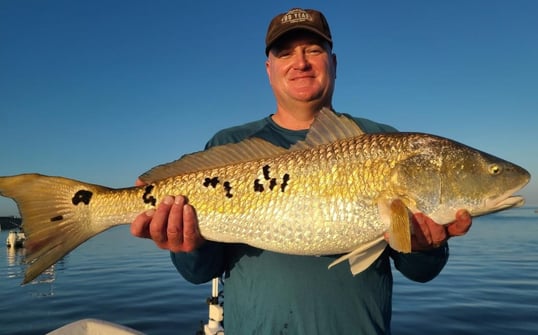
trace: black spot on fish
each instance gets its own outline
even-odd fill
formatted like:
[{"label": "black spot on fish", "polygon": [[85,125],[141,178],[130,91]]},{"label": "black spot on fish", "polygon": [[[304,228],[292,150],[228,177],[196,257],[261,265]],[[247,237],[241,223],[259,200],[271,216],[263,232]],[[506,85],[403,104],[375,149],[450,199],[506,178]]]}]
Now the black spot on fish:
[{"label": "black spot on fish", "polygon": [[290,178],[289,174],[285,173],[283,177],[283,181],[281,185],[281,190],[283,193],[288,185],[288,181],[290,180]]},{"label": "black spot on fish", "polygon": [[156,198],[151,195],[152,190],[153,192],[154,186],[155,185],[147,185],[145,189],[145,193],[144,193],[142,198],[143,198],[144,203],[148,204],[148,203],[155,207],[156,203]]},{"label": "black spot on fish", "polygon": [[273,190],[274,188],[277,184],[276,178],[272,178],[270,181],[270,185],[269,186],[270,190]]},{"label": "black spot on fish", "polygon": [[265,180],[270,180],[270,167],[269,165],[265,165],[262,169]]},{"label": "black spot on fish", "polygon": [[218,185],[219,181],[218,177],[214,177],[212,178],[206,177],[203,183],[203,184],[205,187],[209,187],[210,185],[214,188]]},{"label": "black spot on fish", "polygon": [[58,216],[53,217],[49,220],[52,222],[59,221],[63,220],[63,216],[62,215],[58,215]]},{"label": "black spot on fish", "polygon": [[94,194],[90,191],[86,190],[80,190],[76,192],[72,199],[72,203],[75,205],[77,205],[82,202],[83,203],[87,206],[90,202],[93,195]]},{"label": "black spot on fish", "polygon": [[232,188],[230,182],[226,181],[227,182],[224,182],[223,186],[226,192],[226,196],[227,198],[231,198],[234,196],[231,193]]},{"label": "black spot on fish", "polygon": [[254,191],[256,192],[260,192],[260,193],[264,191],[264,186],[261,184],[259,179],[256,179],[254,182]]}]

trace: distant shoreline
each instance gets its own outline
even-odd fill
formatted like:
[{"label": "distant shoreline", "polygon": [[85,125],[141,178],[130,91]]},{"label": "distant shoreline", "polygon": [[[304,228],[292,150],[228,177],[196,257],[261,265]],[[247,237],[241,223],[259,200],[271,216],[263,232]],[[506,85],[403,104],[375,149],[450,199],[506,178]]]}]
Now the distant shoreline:
[{"label": "distant shoreline", "polygon": [[12,216],[7,216],[9,217],[0,217],[0,226],[2,230],[12,229],[20,227],[22,222],[21,218],[16,217]]}]

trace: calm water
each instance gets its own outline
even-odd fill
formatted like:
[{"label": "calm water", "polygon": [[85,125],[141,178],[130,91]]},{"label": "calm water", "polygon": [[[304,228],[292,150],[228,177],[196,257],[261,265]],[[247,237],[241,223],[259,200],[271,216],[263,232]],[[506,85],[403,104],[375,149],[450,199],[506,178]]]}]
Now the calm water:
[{"label": "calm water", "polygon": [[[207,319],[206,297],[211,293],[209,285],[194,286],[183,281],[172,266],[167,253],[154,247],[150,241],[137,239],[130,236],[127,225],[103,233],[75,250],[36,282],[23,287],[19,286],[23,269],[20,263],[24,250],[13,252],[6,248],[0,257],[0,334],[43,334],[72,321],[89,317],[102,319],[126,325],[149,334],[194,334]],[[393,331],[394,335],[439,334],[538,334],[538,214],[534,213],[535,208],[526,207],[475,219],[473,228],[465,237],[451,240],[451,259],[439,277],[427,284],[410,282],[395,272]],[[1,243],[5,241],[7,234],[4,230],[1,234]]]}]

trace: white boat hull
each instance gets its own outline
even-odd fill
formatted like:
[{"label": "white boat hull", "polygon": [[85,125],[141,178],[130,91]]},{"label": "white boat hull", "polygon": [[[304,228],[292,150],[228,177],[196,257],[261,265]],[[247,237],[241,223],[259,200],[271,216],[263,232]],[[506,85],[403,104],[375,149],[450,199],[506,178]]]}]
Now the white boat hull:
[{"label": "white boat hull", "polygon": [[143,335],[145,334],[127,327],[102,320],[94,319],[83,319],[68,324],[51,332],[47,333],[47,335]]}]

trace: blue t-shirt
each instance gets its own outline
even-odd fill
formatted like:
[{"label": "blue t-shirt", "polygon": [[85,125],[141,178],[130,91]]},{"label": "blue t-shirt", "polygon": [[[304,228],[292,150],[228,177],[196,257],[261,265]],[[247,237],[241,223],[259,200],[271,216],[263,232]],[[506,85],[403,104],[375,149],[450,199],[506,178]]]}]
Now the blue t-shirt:
[{"label": "blue t-shirt", "polygon": [[[326,267],[340,255],[319,257],[288,255],[263,250],[242,244],[229,244],[206,242],[201,248],[191,253],[171,253],[172,261],[184,278],[193,283],[204,283],[217,276],[225,274],[224,295],[224,321],[225,333],[230,335],[253,334],[285,334],[302,335],[325,334],[390,334],[390,325],[392,305],[392,276],[390,262],[391,257],[397,269],[410,279],[422,282],[433,279],[446,264],[448,257],[448,246],[426,252],[403,254],[396,252],[388,247],[378,259],[366,270],[355,276],[351,274],[348,262],[343,262],[330,269]],[[294,131],[280,127],[269,116],[264,119],[219,131],[208,143],[206,148],[229,143],[235,143],[250,137],[258,137],[285,148],[305,138],[307,130]],[[395,128],[360,118],[351,118],[367,133],[395,132]]]}]

